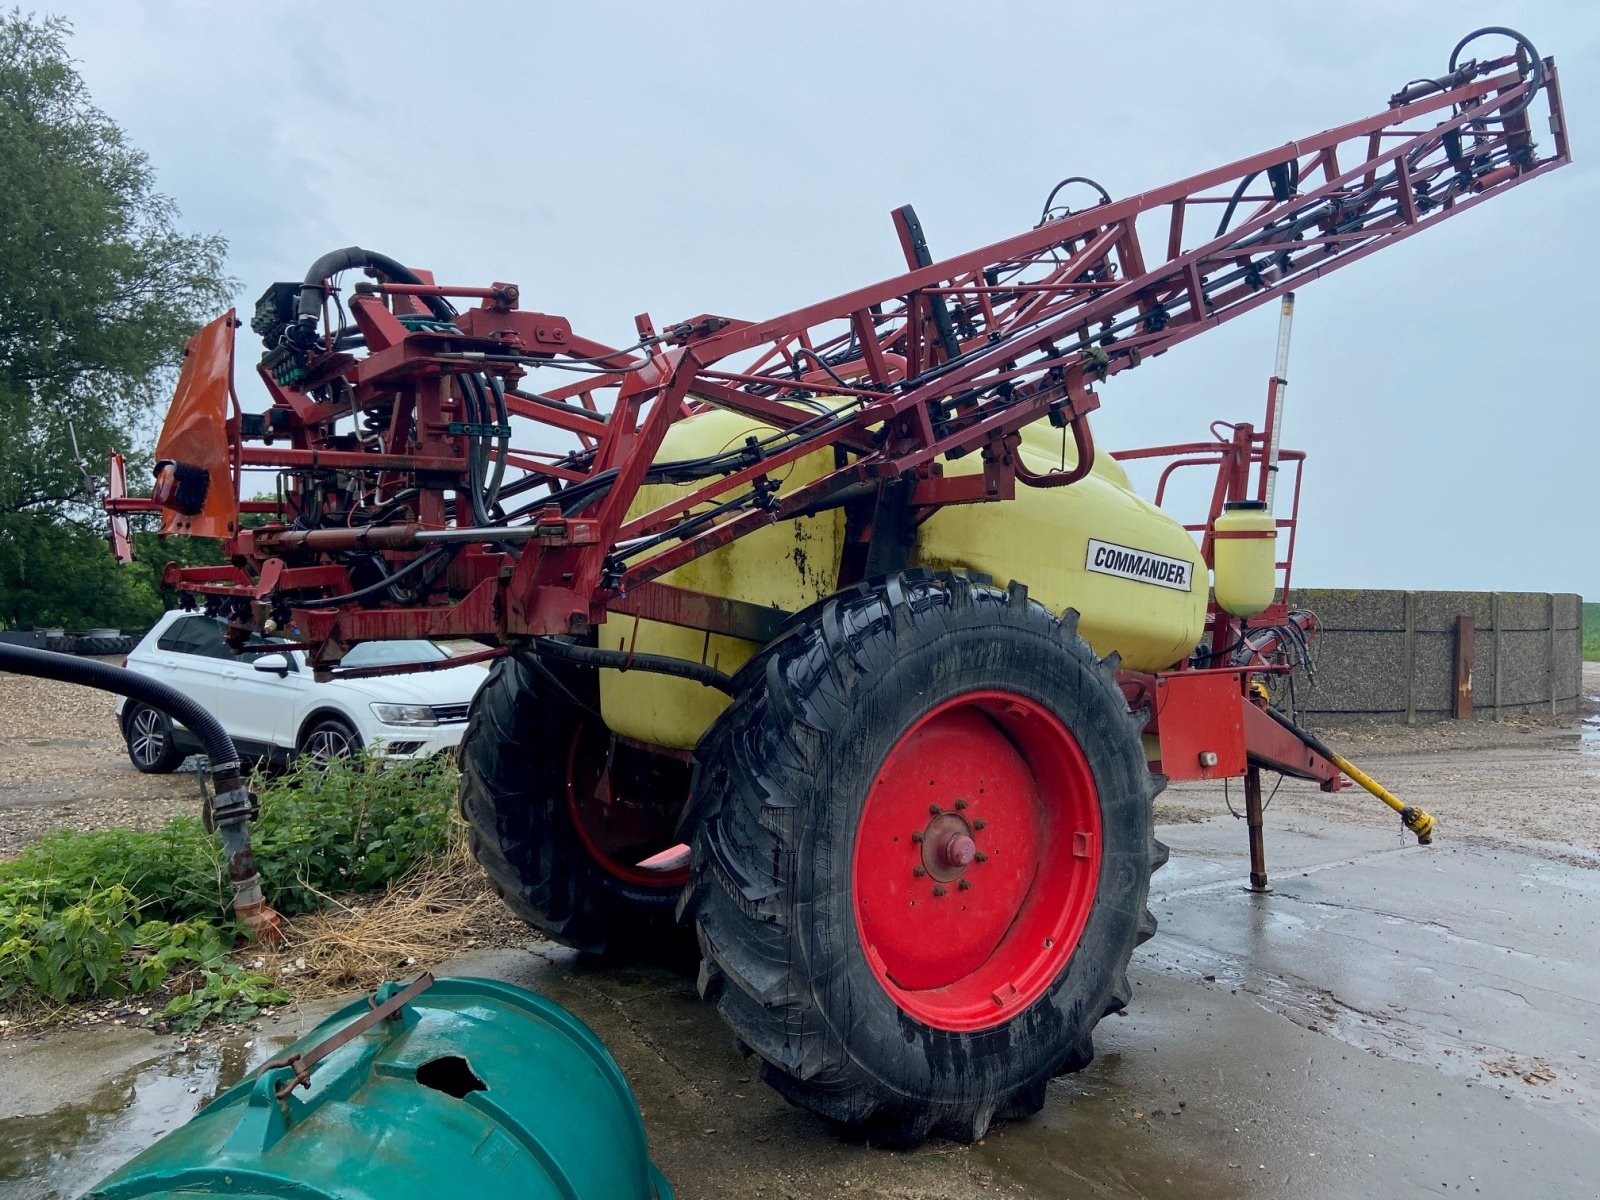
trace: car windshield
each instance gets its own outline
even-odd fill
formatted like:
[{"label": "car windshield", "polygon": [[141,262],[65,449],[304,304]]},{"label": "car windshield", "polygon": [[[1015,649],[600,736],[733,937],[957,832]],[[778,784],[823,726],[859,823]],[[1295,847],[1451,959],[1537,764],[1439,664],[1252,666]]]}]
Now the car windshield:
[{"label": "car windshield", "polygon": [[366,641],[354,647],[343,656],[340,666],[347,667],[387,666],[438,661],[450,657],[447,651],[433,642],[424,640]]}]

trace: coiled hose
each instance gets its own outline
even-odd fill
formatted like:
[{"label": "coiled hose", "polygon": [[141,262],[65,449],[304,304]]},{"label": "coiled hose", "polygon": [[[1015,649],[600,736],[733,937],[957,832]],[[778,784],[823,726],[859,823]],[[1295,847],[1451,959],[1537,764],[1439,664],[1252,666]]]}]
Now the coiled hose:
[{"label": "coiled hose", "polygon": [[205,744],[215,796],[208,801],[206,821],[221,837],[227,859],[235,918],[259,940],[273,945],[281,941],[281,917],[265,903],[247,826],[255,811],[254,800],[240,778],[240,758],[230,736],[214,716],[192,698],[170,686],[126,668],[115,667],[71,655],[0,643],[0,669],[16,674],[62,681],[116,693],[150,706],[181,722]]}]

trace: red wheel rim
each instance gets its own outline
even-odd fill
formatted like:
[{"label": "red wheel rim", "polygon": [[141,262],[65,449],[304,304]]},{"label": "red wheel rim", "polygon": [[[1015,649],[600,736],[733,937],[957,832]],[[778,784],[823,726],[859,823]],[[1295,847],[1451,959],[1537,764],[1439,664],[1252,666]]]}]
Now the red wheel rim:
[{"label": "red wheel rim", "polygon": [[1039,997],[1061,973],[1076,947],[1094,903],[1103,849],[1097,788],[1082,749],[1063,723],[1043,705],[1020,695],[983,690],[951,698],[922,716],[890,749],[865,799],[853,853],[852,886],[857,930],[871,971],[899,1008],[929,1026],[952,1031],[982,1030],[1007,1022]]},{"label": "red wheel rim", "polygon": [[610,874],[629,883],[652,888],[680,888],[688,881],[688,866],[672,870],[644,870],[636,864],[675,844],[676,807],[666,802],[666,797],[643,794],[635,772],[615,770],[617,754],[635,755],[644,753],[628,747],[614,747],[609,737],[595,734],[585,725],[576,731],[567,756],[567,795],[573,826],[590,857]]}]

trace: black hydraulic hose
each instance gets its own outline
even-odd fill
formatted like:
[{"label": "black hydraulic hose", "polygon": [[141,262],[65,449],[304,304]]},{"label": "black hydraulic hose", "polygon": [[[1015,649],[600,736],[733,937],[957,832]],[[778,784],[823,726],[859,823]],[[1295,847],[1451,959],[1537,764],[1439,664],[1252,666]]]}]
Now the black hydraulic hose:
[{"label": "black hydraulic hose", "polygon": [[0,643],[0,671],[72,683],[122,695],[160,711],[185,725],[206,747],[215,794],[206,817],[221,836],[228,863],[235,917],[263,941],[278,942],[280,919],[264,902],[247,826],[256,806],[240,777],[241,761],[231,737],[211,713],[183,692],[137,672],[71,655]]},{"label": "black hydraulic hose", "polygon": [[[1239,204],[1249,186],[1262,172],[1256,171],[1248,174],[1237,185],[1224,210],[1214,237],[1221,237],[1228,229]],[[1299,163],[1294,158],[1276,166],[1283,169],[1281,187],[1277,179],[1273,179],[1274,199],[1281,204],[1299,185]],[[1268,168],[1269,176],[1275,168]],[[1280,190],[1285,194],[1279,195]]]},{"label": "black hydraulic hose", "polygon": [[[485,499],[485,472],[488,454],[488,439],[480,433],[468,437],[468,493],[474,523],[479,526],[491,524]],[[478,377],[467,375],[459,378],[469,422],[480,427],[488,423],[490,416],[489,406]]]},{"label": "black hydraulic hose", "polygon": [[452,557],[459,550],[460,546],[444,546],[422,555],[376,583],[351,592],[297,602],[295,607],[311,609],[330,607],[368,599],[412,576],[442,557]]},{"label": "black hydraulic hose", "polygon": [[1449,61],[1449,69],[1452,74],[1457,72],[1460,53],[1471,42],[1483,36],[1499,35],[1510,39],[1527,55],[1532,82],[1526,94],[1510,108],[1498,111],[1494,117],[1484,119],[1502,122],[1523,112],[1534,102],[1545,81],[1544,64],[1532,42],[1523,34],[1507,27],[1491,26],[1478,29],[1462,38],[1453,49]]},{"label": "black hydraulic hose", "polygon": [[692,680],[730,695],[734,695],[731,676],[705,664],[663,655],[609,650],[567,642],[545,636],[533,639],[533,650],[538,655],[584,666],[611,668],[621,670],[638,670]]},{"label": "black hydraulic hose", "polygon": [[[487,486],[486,507],[492,510],[498,502],[504,478],[510,446],[508,432],[498,435],[495,465]],[[509,430],[510,420],[503,383],[497,376],[487,376],[494,403],[494,418],[501,430]]]},{"label": "black hydraulic hose", "polygon": [[1112,197],[1105,187],[1091,178],[1083,176],[1070,176],[1057,183],[1048,195],[1043,207],[1039,223],[1041,227],[1049,218],[1057,195],[1066,187],[1075,183],[1085,184],[1099,193],[1101,204],[1112,204]]}]

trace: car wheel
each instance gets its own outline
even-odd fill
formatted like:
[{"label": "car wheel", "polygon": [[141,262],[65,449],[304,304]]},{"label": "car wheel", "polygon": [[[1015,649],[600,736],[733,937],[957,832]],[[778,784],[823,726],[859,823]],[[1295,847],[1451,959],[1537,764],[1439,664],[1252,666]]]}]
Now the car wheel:
[{"label": "car wheel", "polygon": [[330,717],[316,722],[302,736],[299,751],[301,757],[309,760],[316,769],[324,769],[334,761],[348,759],[361,749],[363,743],[359,734],[344,720]]},{"label": "car wheel", "polygon": [[165,713],[145,705],[135,703],[130,705],[123,722],[123,731],[130,761],[142,773],[168,773],[175,769],[186,756],[176,744],[173,723]]}]

